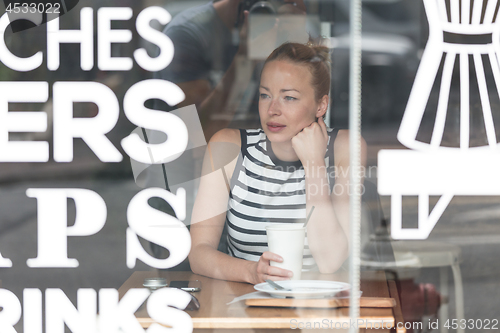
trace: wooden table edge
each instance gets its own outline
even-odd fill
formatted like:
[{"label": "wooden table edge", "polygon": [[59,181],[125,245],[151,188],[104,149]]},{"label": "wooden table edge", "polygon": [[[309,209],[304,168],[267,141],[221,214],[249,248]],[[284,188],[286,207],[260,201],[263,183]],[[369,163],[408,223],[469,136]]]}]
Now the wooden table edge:
[{"label": "wooden table edge", "polygon": [[[244,303],[248,306],[269,307],[281,307],[304,308],[344,308],[349,307],[350,302],[349,298],[344,298],[340,299],[336,298],[326,299],[275,299],[258,298],[254,299],[246,299]],[[371,297],[360,297],[360,308],[392,308],[396,306],[396,302],[393,298]]]},{"label": "wooden table edge", "polygon": [[[271,319],[269,318],[249,318],[245,321],[240,318],[236,320],[227,318],[220,318],[215,317],[211,318],[192,318],[193,329],[292,329],[292,321],[296,319],[296,323],[300,322],[301,324],[314,323],[322,323],[325,321],[342,324],[347,324],[348,329],[351,322],[350,317],[345,317],[341,318],[337,317],[326,317],[321,319],[299,318],[292,317],[288,318]],[[368,329],[372,328],[382,328],[381,326],[383,322],[383,328],[387,329],[391,329],[395,327],[395,323],[394,320],[390,321],[385,318],[377,318],[365,319],[362,325],[359,325],[358,328],[364,328]],[[137,318],[138,321],[143,328],[147,328],[154,323],[158,323],[149,318]],[[221,328],[221,324],[225,324],[223,328]],[[336,324],[332,324],[332,328],[334,328]]]},{"label": "wooden table edge", "polygon": [[[325,320],[331,320],[335,323],[339,322],[344,323],[350,323],[350,316],[338,316],[332,317],[316,318],[292,317],[270,318],[241,318],[243,317],[235,318],[218,317],[202,318],[192,317],[193,329],[237,329],[290,329],[290,321],[294,319],[302,323],[315,323]],[[364,318],[364,323],[358,327],[363,328],[383,328],[379,325],[383,324],[385,328],[395,328],[396,322],[393,309],[388,309],[392,314],[390,318],[384,315],[380,316],[376,314],[369,315]],[[144,275],[154,274],[156,273],[144,271],[146,272],[134,272],[130,278],[119,288],[120,295],[123,296],[124,292],[130,288],[130,282],[132,278],[138,274],[139,276]],[[150,318],[145,318],[135,317],[144,329],[156,322]],[[388,287],[387,280],[384,282],[387,287],[387,297],[394,298],[398,304],[397,292],[394,297]],[[189,310],[187,313],[190,314]]]}]

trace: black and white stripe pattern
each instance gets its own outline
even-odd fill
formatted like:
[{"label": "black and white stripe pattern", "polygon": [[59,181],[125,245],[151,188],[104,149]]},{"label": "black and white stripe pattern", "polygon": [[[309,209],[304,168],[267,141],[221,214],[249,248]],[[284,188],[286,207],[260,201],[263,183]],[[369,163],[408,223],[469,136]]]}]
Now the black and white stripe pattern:
[{"label": "black and white stripe pattern", "polygon": [[[258,261],[263,252],[268,251],[267,238],[265,227],[278,223],[288,223],[305,222],[306,214],[305,175],[301,162],[285,162],[278,159],[272,150],[270,143],[262,129],[252,130],[245,130],[241,129],[241,153],[238,159],[231,181],[231,189],[226,218],[226,222],[228,229],[228,237],[227,241],[229,254],[235,257],[248,260]],[[338,130],[328,129],[329,141],[325,158],[328,174],[333,176],[333,144]],[[316,265],[308,246],[306,237],[304,251],[303,270],[313,270]],[[334,178],[329,176],[330,190],[333,186]]]}]

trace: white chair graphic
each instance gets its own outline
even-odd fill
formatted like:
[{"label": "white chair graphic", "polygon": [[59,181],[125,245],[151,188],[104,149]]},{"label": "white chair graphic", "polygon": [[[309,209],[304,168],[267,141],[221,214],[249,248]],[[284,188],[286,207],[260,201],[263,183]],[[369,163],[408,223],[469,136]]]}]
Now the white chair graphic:
[{"label": "white chair graphic", "polygon": [[[500,96],[500,21],[495,16],[498,0],[475,0],[472,5],[470,0],[452,0],[447,3],[445,0],[423,0],[429,24],[429,38],[425,48],[398,134],[398,140],[412,150],[381,150],[378,156],[379,171],[378,186],[380,195],[391,195],[391,234],[394,239],[426,239],[450,202],[454,195],[500,195],[500,157],[493,113],[500,110],[492,110],[489,94],[493,91]],[[460,76],[460,114],[459,147],[443,146],[443,137],[448,110],[452,77],[457,57]],[[473,80],[477,82],[487,145],[476,147],[470,147],[470,84]],[[442,74],[440,82],[436,114],[430,142],[417,141],[417,135],[422,122],[434,83],[437,79],[443,57]],[[402,228],[402,195],[418,196],[418,228]],[[489,62],[494,79],[495,87],[489,91],[484,68],[483,59]],[[431,212],[429,212],[429,196],[440,196],[439,200]],[[476,75],[469,75],[470,67],[475,70]]]}]

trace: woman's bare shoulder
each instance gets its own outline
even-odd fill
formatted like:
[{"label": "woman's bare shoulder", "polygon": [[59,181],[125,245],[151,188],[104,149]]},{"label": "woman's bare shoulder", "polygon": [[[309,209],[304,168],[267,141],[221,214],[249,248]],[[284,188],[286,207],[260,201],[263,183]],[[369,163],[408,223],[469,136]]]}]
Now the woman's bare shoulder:
[{"label": "woman's bare shoulder", "polygon": [[217,131],[212,137],[208,145],[208,153],[210,157],[210,162],[211,170],[225,167],[230,177],[234,169],[238,157],[241,151],[241,140],[240,131],[237,129],[226,129],[228,128]]},{"label": "woman's bare shoulder", "polygon": [[349,130],[338,130],[338,132],[336,136],[335,144],[337,144],[344,145],[349,143]]},{"label": "woman's bare shoulder", "polygon": [[336,155],[342,155],[347,154],[348,156],[349,150],[349,130],[339,130],[335,138],[334,145],[334,151]]},{"label": "woman's bare shoulder", "polygon": [[[349,164],[350,142],[349,134],[349,130],[339,130],[335,139],[334,144],[334,149],[335,159],[338,163]],[[364,163],[366,158],[366,144],[365,140],[361,136],[361,147],[362,163]]]},{"label": "woman's bare shoulder", "polygon": [[236,129],[226,128],[224,128],[215,133],[210,140],[211,143],[216,142],[224,142],[228,143],[237,144],[240,148],[241,146],[241,141],[240,130]]}]

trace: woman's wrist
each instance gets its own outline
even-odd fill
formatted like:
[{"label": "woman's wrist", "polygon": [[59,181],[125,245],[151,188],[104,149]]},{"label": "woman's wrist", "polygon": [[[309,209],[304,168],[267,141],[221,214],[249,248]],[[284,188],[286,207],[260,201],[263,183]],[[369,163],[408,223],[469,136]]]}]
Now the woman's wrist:
[{"label": "woman's wrist", "polygon": [[326,175],[326,165],[324,159],[318,159],[314,160],[307,160],[304,164],[303,162],[303,167],[305,172],[305,176],[308,177],[316,177],[314,178],[321,177],[325,175]]},{"label": "woman's wrist", "polygon": [[255,275],[257,262],[251,261],[245,261],[244,277],[244,281],[251,284],[255,284]]},{"label": "woman's wrist", "polygon": [[328,203],[330,200],[330,189],[327,174],[326,166],[324,160],[320,160],[322,161],[312,162],[308,165],[304,166],[305,176],[306,195],[306,199],[309,204],[318,205],[324,203]]}]

